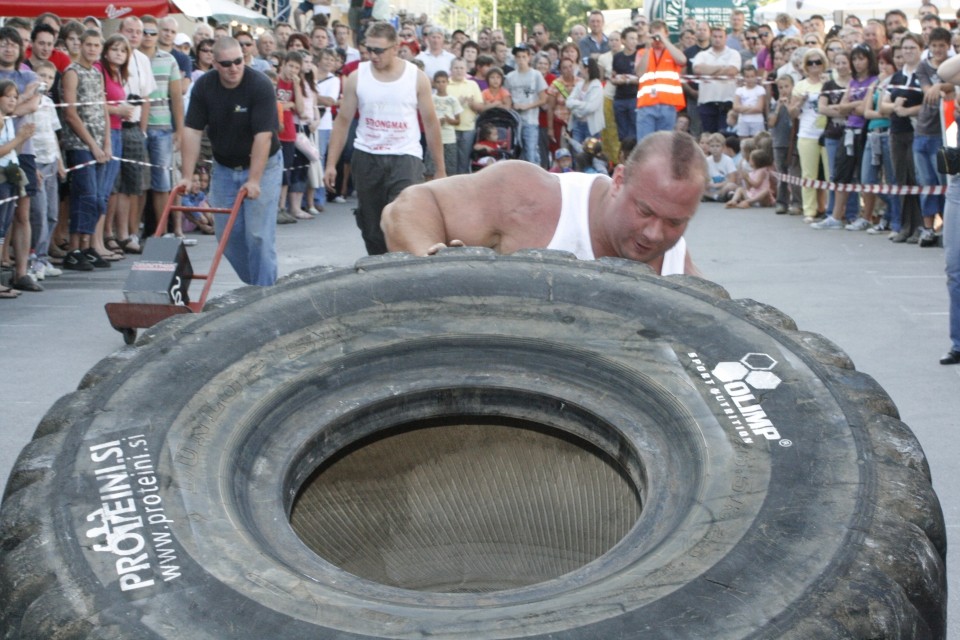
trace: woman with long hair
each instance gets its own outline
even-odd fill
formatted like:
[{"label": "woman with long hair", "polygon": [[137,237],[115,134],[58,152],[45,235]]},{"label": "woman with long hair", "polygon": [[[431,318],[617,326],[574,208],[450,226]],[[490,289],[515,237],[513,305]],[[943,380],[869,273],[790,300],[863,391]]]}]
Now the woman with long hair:
[{"label": "woman with long hair", "polygon": [[602,72],[595,57],[587,60],[585,77],[576,86],[566,102],[572,116],[572,136],[576,141],[581,143],[590,137],[599,137],[604,127],[603,102],[603,88],[601,82]]},{"label": "woman with long hair", "polygon": [[62,78],[63,94],[66,103],[63,145],[66,152],[66,164],[71,169],[70,200],[70,230],[69,251],[63,262],[63,267],[70,270],[87,271],[97,268],[106,268],[111,265],[94,248],[92,239],[101,215],[105,211],[108,196],[114,184],[106,182],[107,168],[112,158],[112,143],[109,128],[109,116],[105,100],[104,75],[93,66],[100,58],[104,42],[99,31],[87,30],[81,37],[81,57],[65,70]]},{"label": "woman with long hair", "polygon": [[[120,170],[120,163],[118,159],[122,154],[122,124],[132,116],[135,108],[126,101],[124,86],[128,76],[128,65],[133,52],[128,40],[122,34],[114,34],[108,38],[104,44],[100,59],[94,66],[102,73],[103,77],[109,117],[111,146],[113,157],[108,161],[103,178],[104,182],[112,186]],[[103,209],[108,215],[99,219],[97,231],[92,238],[93,249],[107,260],[119,260],[125,256],[122,249],[113,230],[118,226],[124,230],[129,222],[125,219],[114,220],[110,213],[117,214],[117,207],[111,207],[108,199]],[[112,197],[109,192],[100,196]]]},{"label": "woman with long hair", "polygon": [[[832,74],[830,78],[825,81],[819,99],[818,112],[827,118],[827,122],[823,137],[823,143],[827,153],[828,166],[825,174],[831,181],[835,176],[837,151],[843,140],[845,132],[846,111],[839,105],[852,78],[852,67],[849,55],[845,52],[834,53]],[[826,210],[828,219],[833,210],[836,194],[831,189],[828,193]],[[831,57],[827,56],[828,62]],[[829,222],[824,221],[828,226]]]}]

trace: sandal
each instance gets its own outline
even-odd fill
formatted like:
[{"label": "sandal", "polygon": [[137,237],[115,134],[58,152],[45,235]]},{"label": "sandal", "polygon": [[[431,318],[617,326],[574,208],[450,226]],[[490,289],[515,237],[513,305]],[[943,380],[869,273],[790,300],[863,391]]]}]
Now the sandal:
[{"label": "sandal", "polygon": [[116,236],[109,236],[105,238],[104,245],[110,252],[122,254],[123,250]]},{"label": "sandal", "polygon": [[142,254],[142,248],[132,236],[118,241],[118,243],[124,253],[133,254]]},{"label": "sandal", "polygon": [[35,292],[41,292],[45,289],[38,284],[28,275],[23,275],[12,282],[12,287],[20,291]]},{"label": "sandal", "polygon": [[0,299],[14,299],[19,297],[20,292],[10,288],[6,287],[2,287],[0,290]]}]

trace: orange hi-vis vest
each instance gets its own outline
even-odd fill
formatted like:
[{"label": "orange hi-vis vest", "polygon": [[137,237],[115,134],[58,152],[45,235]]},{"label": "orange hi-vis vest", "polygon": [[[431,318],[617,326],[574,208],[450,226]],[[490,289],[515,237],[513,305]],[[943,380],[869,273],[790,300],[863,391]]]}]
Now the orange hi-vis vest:
[{"label": "orange hi-vis vest", "polygon": [[651,51],[647,71],[639,78],[636,108],[659,105],[672,105],[678,110],[685,108],[685,102],[680,75],[681,67],[677,65],[668,51],[664,49],[658,58],[655,51]]}]

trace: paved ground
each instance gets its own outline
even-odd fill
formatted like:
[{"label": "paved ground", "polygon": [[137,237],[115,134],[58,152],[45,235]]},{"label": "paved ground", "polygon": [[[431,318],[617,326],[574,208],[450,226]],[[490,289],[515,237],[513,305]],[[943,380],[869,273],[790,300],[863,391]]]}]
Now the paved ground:
[{"label": "paved ground", "polygon": [[[960,452],[955,436],[960,425],[960,367],[941,367],[936,361],[947,348],[947,301],[942,250],[892,244],[881,237],[843,231],[811,231],[795,217],[776,216],[768,211],[725,211],[718,205],[704,205],[687,234],[695,259],[706,275],[726,287],[733,297],[748,297],[776,306],[793,317],[801,328],[823,334],[848,351],[859,369],[874,376],[898,404],[903,420],[914,429],[927,453],[948,526],[953,571],[950,575],[950,637],[960,639],[960,575],[956,536],[960,520],[960,474],[951,473]],[[108,323],[102,305],[122,299],[121,288],[130,264],[129,258],[113,269],[87,274],[69,274],[45,282],[49,292],[24,295],[17,301],[0,300],[0,482],[5,482],[19,450],[25,445],[39,420],[56,399],[74,389],[90,366],[124,344]],[[363,254],[363,246],[347,205],[334,205],[318,220],[279,227],[278,246],[282,274],[317,264],[350,265]],[[213,243],[206,237],[190,253],[198,271],[205,271]],[[220,294],[240,284],[225,262],[213,290]]]}]

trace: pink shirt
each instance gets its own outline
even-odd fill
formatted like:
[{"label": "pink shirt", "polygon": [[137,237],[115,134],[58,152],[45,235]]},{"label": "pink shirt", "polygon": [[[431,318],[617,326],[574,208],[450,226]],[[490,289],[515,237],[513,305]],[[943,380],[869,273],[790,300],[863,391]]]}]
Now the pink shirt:
[{"label": "pink shirt", "polygon": [[[110,77],[104,70],[100,61],[94,63],[94,67],[103,73],[106,99],[109,103],[116,103],[125,101],[126,95],[123,84]],[[114,114],[110,114],[110,129],[120,129],[122,123],[121,116]]]}]

